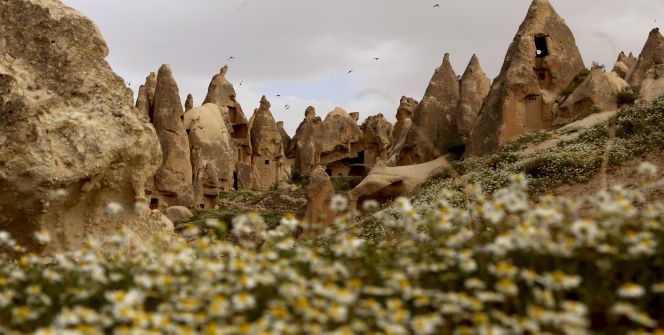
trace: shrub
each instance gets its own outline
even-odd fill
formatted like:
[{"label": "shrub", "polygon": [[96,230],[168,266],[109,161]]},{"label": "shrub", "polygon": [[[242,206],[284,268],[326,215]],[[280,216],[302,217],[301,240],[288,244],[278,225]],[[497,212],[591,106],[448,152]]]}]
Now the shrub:
[{"label": "shrub", "polygon": [[630,105],[634,103],[639,98],[639,94],[635,92],[629,87],[625,87],[622,91],[617,94],[617,98],[618,106]]}]

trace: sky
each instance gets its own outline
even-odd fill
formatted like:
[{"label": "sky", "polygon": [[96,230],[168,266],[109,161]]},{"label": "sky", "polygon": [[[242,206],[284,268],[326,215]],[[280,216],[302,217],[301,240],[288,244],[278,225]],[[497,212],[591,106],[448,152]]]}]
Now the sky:
[{"label": "sky", "polygon": [[[477,53],[484,70],[491,79],[497,76],[509,45],[526,14],[531,0],[178,0],[62,0],[66,4],[77,9],[92,19],[100,29],[110,49],[108,60],[115,72],[124,78],[134,91],[145,81],[145,77],[164,63],[171,65],[183,101],[188,93],[193,94],[197,106],[204,100],[210,80],[224,64],[230,65],[227,77],[235,86],[238,99],[249,119],[264,94],[271,102],[274,119],[284,121],[286,130],[292,135],[303,118],[306,107],[313,104],[321,118],[338,105],[349,112],[360,112],[361,119],[380,113],[394,121],[400,97],[404,95],[420,100],[435,69],[441,64],[444,53],[449,52],[456,74],[462,74],[472,54]],[[664,0],[549,0],[572,30],[587,67],[595,60],[611,69],[621,49],[639,55],[651,28],[661,26]]]}]

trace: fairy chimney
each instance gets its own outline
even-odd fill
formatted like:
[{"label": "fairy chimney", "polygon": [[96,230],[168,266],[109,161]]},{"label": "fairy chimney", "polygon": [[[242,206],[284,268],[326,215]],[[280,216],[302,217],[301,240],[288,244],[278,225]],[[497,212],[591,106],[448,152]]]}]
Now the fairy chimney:
[{"label": "fairy chimney", "polygon": [[154,100],[157,78],[157,73],[151,72],[146,78],[145,84],[140,86],[136,103],[136,106],[139,110],[141,115],[147,117],[150,121],[152,118],[152,113],[154,105]]},{"label": "fairy chimney", "polygon": [[282,140],[282,144],[284,152],[285,153],[288,149],[290,144],[291,138],[284,128],[284,122],[282,121],[278,121],[277,123],[277,127],[280,133]]},{"label": "fairy chimney", "polygon": [[192,94],[188,94],[188,95],[185,102],[184,108],[185,112],[186,112],[192,109],[194,105],[194,100]]},{"label": "fairy chimney", "polygon": [[411,165],[430,161],[443,154],[454,145],[458,138],[454,117],[455,111],[459,103],[459,82],[450,62],[449,54],[445,54],[442,64],[435,72],[424,95],[413,116],[413,123],[398,159],[399,165]]},{"label": "fairy chimney", "polygon": [[159,70],[157,77],[157,82],[154,101],[153,124],[159,138],[163,154],[163,162],[155,176],[155,196],[160,203],[166,202],[169,206],[178,206],[191,207],[193,203],[192,182],[192,170],[190,158],[190,151],[188,137],[183,124],[184,114],[179,94],[179,90],[173,76],[170,66],[164,64]]},{"label": "fairy chimney", "polygon": [[552,126],[554,102],[577,74],[585,68],[573,35],[563,19],[559,16],[547,0],[534,0],[508,51],[500,74],[493,82],[490,92],[483,105],[470,137],[466,150],[467,157],[494,153],[500,146],[516,136],[529,132],[547,129]]},{"label": "fairy chimney", "polygon": [[268,190],[278,185],[282,181],[288,180],[289,176],[286,167],[281,134],[270,110],[271,105],[264,95],[260,102],[260,106],[255,112],[252,118],[251,127],[252,153],[252,181],[253,189],[263,191]]},{"label": "fairy chimney", "polygon": [[393,166],[397,164],[397,156],[402,150],[407,136],[412,125],[412,116],[419,103],[413,98],[402,96],[400,102],[396,115],[396,122],[392,133],[392,137],[388,154],[389,158],[387,162],[388,166]]},{"label": "fairy chimney", "polygon": [[332,199],[334,195],[334,188],[329,176],[323,168],[318,165],[311,173],[307,190],[307,207],[305,216],[305,220],[309,225],[309,230],[304,234],[314,234],[322,230],[333,223],[335,216],[330,207]]},{"label": "fairy chimney", "polygon": [[[141,244],[149,247],[154,235],[173,234],[173,228],[141,208],[146,200],[143,186],[148,176],[154,174],[161,161],[158,139],[153,127],[134,108],[132,92],[106,62],[109,50],[96,25],[82,14],[58,1],[12,0],[0,3],[0,115],[0,231],[6,231],[31,253],[52,254],[82,249],[88,239],[95,239],[104,244],[121,227],[129,233],[130,247]],[[53,238],[48,242],[35,240],[34,232],[43,229]]]},{"label": "fairy chimney", "polygon": [[184,126],[188,135],[192,173],[194,200],[195,207],[202,208],[215,208],[221,192],[233,191],[235,182],[234,177],[236,150],[234,142],[223,120],[223,112],[217,104],[206,104],[200,107],[191,108],[185,115]]},{"label": "fairy chimney", "polygon": [[630,74],[626,80],[635,91],[639,92],[641,101],[651,101],[664,94],[664,38],[657,27],[651,31],[644,47],[638,58],[637,62]]},{"label": "fairy chimney", "polygon": [[625,79],[628,75],[630,72],[631,67],[630,62],[630,60],[626,54],[622,51],[621,51],[613,68],[612,71],[616,73],[620,78]]},{"label": "fairy chimney", "polygon": [[482,69],[478,57],[473,55],[460,81],[460,99],[458,107],[455,114],[455,121],[462,141],[466,143],[481,109],[483,102],[490,90],[491,82]]},{"label": "fairy chimney", "polygon": [[363,135],[364,158],[365,172],[368,173],[379,160],[385,162],[388,160],[388,152],[391,141],[393,128],[391,123],[386,120],[382,113],[377,115],[368,117],[363,126],[364,137]]},{"label": "fairy chimney", "polygon": [[228,71],[228,66],[224,65],[218,74],[213,77],[210,83],[204,103],[214,103],[221,107],[224,120],[235,142],[238,152],[236,161],[243,166],[238,166],[238,170],[245,170],[251,166],[251,154],[252,154],[248,120],[245,115],[240,104],[236,99],[236,93],[232,84],[225,78]]}]

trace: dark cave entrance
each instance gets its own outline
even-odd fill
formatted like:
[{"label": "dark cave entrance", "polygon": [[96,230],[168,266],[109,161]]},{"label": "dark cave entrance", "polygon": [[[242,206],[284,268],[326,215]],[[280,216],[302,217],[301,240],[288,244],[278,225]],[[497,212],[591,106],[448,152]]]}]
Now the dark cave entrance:
[{"label": "dark cave entrance", "polygon": [[536,56],[538,58],[544,58],[548,56],[549,54],[548,45],[547,41],[546,36],[541,35],[539,36],[535,36]]}]

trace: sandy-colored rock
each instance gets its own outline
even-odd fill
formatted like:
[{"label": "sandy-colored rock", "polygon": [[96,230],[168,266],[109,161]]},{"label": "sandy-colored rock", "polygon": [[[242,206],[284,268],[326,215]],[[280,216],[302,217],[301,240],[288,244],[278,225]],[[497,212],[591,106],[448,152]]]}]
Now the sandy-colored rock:
[{"label": "sandy-colored rock", "polygon": [[194,100],[192,94],[188,94],[188,95],[185,102],[184,108],[185,112],[189,111],[190,110],[194,107]]},{"label": "sandy-colored rock", "polygon": [[625,79],[628,75],[632,66],[631,61],[625,53],[621,51],[613,68],[612,71],[616,73],[620,78]]},{"label": "sandy-colored rock", "polygon": [[396,114],[396,122],[393,129],[392,138],[388,154],[389,158],[387,163],[389,166],[393,166],[397,164],[398,155],[402,150],[409,132],[412,125],[412,116],[417,107],[419,102],[412,98],[408,97],[402,96],[400,101],[400,105]]},{"label": "sandy-colored rock", "polygon": [[385,162],[388,160],[388,152],[392,137],[392,124],[386,120],[382,113],[377,115],[368,117],[362,127],[364,134],[363,138],[364,156],[364,164],[367,172],[371,170],[378,160]]},{"label": "sandy-colored rock", "polygon": [[496,151],[500,145],[521,134],[551,128],[553,120],[553,104],[576,75],[583,69],[584,65],[573,35],[563,19],[558,15],[547,0],[534,0],[508,51],[500,74],[493,82],[489,95],[486,99],[473,129],[466,150],[466,156],[485,155]]},{"label": "sandy-colored rock", "polygon": [[[289,143],[288,148],[285,152],[287,157],[290,159],[296,159],[297,152],[298,147],[298,143],[303,131],[306,124],[312,121],[316,118],[316,114],[315,107],[311,106],[308,106],[305,111],[305,115],[304,119],[298,126],[294,135]],[[309,169],[310,171],[313,167]]]},{"label": "sandy-colored rock", "polygon": [[155,92],[153,118],[152,122],[159,138],[163,155],[163,161],[155,176],[155,191],[152,196],[161,202],[165,202],[170,206],[182,206],[189,207],[193,206],[192,175],[189,140],[183,124],[184,114],[179,94],[179,90],[173,76],[170,66],[162,65],[157,76],[157,83]]},{"label": "sandy-colored rock", "polygon": [[397,159],[398,165],[409,165],[427,162],[446,153],[459,139],[454,118],[455,111],[459,103],[459,81],[450,63],[449,54],[445,54],[442,64],[435,72],[424,95],[413,116],[413,123],[402,150]]},{"label": "sandy-colored rock", "polygon": [[477,55],[473,55],[460,81],[460,99],[459,104],[455,112],[455,121],[462,141],[466,143],[474,126],[476,120],[479,114],[483,102],[489,92],[491,84],[491,80],[486,75],[482,69]]},{"label": "sandy-colored rock", "polygon": [[351,211],[355,210],[359,204],[366,200],[376,200],[380,202],[385,202],[413,191],[419,185],[425,182],[428,178],[448,165],[447,161],[443,156],[433,161],[416,165],[393,167],[388,167],[380,161],[363,181],[352,190],[348,194]]},{"label": "sandy-colored rock", "polygon": [[[161,226],[152,219],[145,207],[144,182],[157,168],[161,160],[158,139],[153,128],[133,106],[132,93],[121,78],[114,73],[106,61],[108,48],[96,26],[80,13],[55,1],[31,0],[11,0],[0,3],[0,146],[0,230],[7,231],[31,252],[51,253],[81,248],[88,238],[106,239],[121,227],[135,231],[133,243],[148,244],[154,234],[165,233]],[[34,240],[33,233],[41,228],[47,231],[52,238],[49,244],[41,245]]]},{"label": "sandy-colored rock", "polygon": [[200,107],[191,108],[185,115],[184,126],[188,135],[193,182],[194,204],[197,208],[215,208],[220,193],[234,190],[234,176],[236,153],[236,147],[223,119],[221,108],[215,104],[206,104]]},{"label": "sandy-colored rock", "polygon": [[281,182],[289,179],[290,171],[286,171],[285,156],[283,151],[283,147],[281,135],[270,109],[271,105],[264,95],[260,102],[260,107],[255,111],[251,121],[251,133],[250,137],[252,141],[252,189],[264,191],[275,187]]},{"label": "sandy-colored rock", "polygon": [[310,177],[307,192],[307,208],[305,216],[305,221],[310,225],[308,230],[304,234],[320,231],[334,222],[334,214],[330,207],[331,200],[334,195],[334,189],[330,178],[323,168],[319,166],[312,171]]},{"label": "sandy-colored rock", "polygon": [[140,86],[136,103],[136,106],[139,110],[141,115],[146,117],[150,120],[152,120],[152,116],[154,105],[154,99],[156,87],[157,79],[156,73],[152,72],[146,77],[146,83]]},{"label": "sandy-colored rock", "polygon": [[183,223],[190,222],[194,215],[188,208],[180,206],[173,206],[166,209],[161,212],[174,224],[178,224]]},{"label": "sandy-colored rock", "polygon": [[641,101],[651,101],[664,94],[664,38],[658,28],[652,30],[642,51],[635,66],[626,80],[635,91],[639,92]]},{"label": "sandy-colored rock", "polygon": [[628,84],[614,72],[605,72],[601,69],[597,68],[593,68],[587,78],[578,86],[576,90],[561,103],[556,113],[556,119],[553,125],[564,125],[570,123],[579,115],[588,112],[593,106],[597,107],[600,111],[606,111],[617,110],[619,107],[617,95],[624,90],[631,90]]},{"label": "sandy-colored rock", "polygon": [[214,103],[221,107],[224,120],[234,140],[239,151],[237,160],[239,164],[243,164],[247,166],[251,166],[251,154],[252,154],[248,120],[245,115],[240,104],[236,99],[236,93],[232,84],[225,77],[228,71],[228,66],[224,65],[218,74],[213,77],[210,83],[204,103]]},{"label": "sandy-colored rock", "polygon": [[284,152],[285,154],[289,148],[291,140],[291,138],[284,128],[284,122],[282,121],[278,121],[277,124],[278,129],[280,133],[280,135],[282,139],[282,144]]}]

